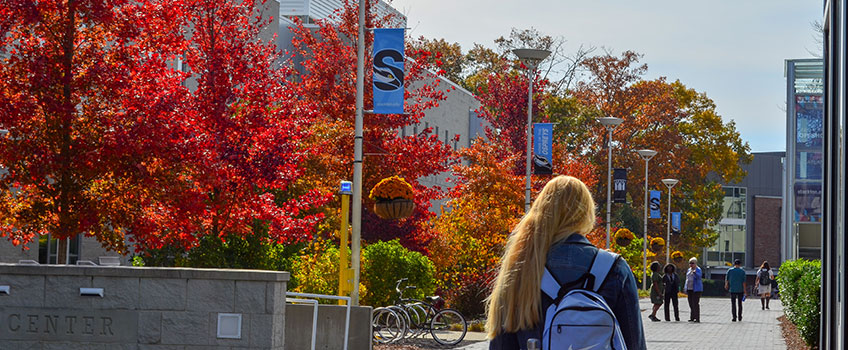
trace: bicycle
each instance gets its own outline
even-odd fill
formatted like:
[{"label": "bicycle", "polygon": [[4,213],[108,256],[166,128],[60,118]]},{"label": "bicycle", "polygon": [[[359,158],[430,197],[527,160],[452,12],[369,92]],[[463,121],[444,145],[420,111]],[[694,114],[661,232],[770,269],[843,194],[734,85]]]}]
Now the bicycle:
[{"label": "bicycle", "polygon": [[375,309],[373,321],[375,341],[382,343],[391,343],[403,339],[420,336],[428,332],[439,345],[452,346],[459,344],[464,338],[467,332],[467,323],[464,317],[458,311],[448,308],[442,308],[438,306],[442,300],[440,296],[429,296],[422,300],[403,297],[403,292],[408,289],[416,289],[416,286],[408,285],[401,289],[401,284],[409,279],[403,278],[397,281],[396,288],[398,296],[393,305]]}]

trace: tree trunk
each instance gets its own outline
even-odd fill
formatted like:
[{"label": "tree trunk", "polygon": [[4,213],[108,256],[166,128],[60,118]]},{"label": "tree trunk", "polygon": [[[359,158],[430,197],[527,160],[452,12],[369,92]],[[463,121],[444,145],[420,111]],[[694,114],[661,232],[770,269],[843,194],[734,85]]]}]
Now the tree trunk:
[{"label": "tree trunk", "polygon": [[64,105],[59,116],[59,123],[61,136],[59,153],[59,157],[62,167],[59,173],[57,186],[59,191],[58,216],[59,223],[56,234],[58,239],[57,256],[57,264],[68,264],[68,237],[75,233],[72,213],[71,196],[69,192],[74,190],[74,181],[72,176],[71,161],[72,155],[71,145],[72,119],[76,109],[72,99],[73,65],[75,30],[75,0],[68,0],[67,21],[63,41],[63,75],[62,79],[63,91],[63,101]]},{"label": "tree trunk", "polygon": [[68,264],[68,249],[69,239],[58,239],[57,256],[57,264]]}]

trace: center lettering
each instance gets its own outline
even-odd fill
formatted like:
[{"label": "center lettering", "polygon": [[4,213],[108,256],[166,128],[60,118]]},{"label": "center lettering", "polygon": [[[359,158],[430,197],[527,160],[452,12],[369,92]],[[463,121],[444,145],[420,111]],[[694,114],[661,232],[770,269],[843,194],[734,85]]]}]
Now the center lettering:
[{"label": "center lettering", "polygon": [[81,316],[67,315],[63,316],[54,314],[29,314],[11,313],[5,319],[6,323],[5,327],[8,332],[17,334],[24,333],[61,334],[73,335],[78,334],[90,336],[114,336],[113,323],[112,317],[106,316],[94,317],[96,316]]}]

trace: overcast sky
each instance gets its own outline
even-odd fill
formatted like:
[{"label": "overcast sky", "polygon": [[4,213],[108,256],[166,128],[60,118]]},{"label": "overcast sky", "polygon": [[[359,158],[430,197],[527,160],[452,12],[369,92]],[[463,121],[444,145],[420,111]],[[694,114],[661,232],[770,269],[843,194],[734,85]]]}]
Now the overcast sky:
[{"label": "overcast sky", "polygon": [[526,29],[532,27],[547,35],[564,37],[567,41],[566,51],[572,52],[582,44],[610,50],[617,55],[628,49],[644,54],[642,61],[650,67],[646,78],[667,77],[669,81],[679,80],[689,87],[705,93],[716,102],[718,111],[726,121],[734,120],[741,134],[755,152],[785,150],[785,115],[786,84],[784,76],[784,60],[790,58],[807,58],[820,49],[811,23],[822,19],[822,0],[714,0],[708,1],[632,0],[562,1],[548,0],[501,1],[497,0],[393,0],[392,5],[407,16],[411,37],[443,38],[450,42],[457,42],[467,51],[475,42],[492,48],[496,37],[509,35],[511,28]]}]

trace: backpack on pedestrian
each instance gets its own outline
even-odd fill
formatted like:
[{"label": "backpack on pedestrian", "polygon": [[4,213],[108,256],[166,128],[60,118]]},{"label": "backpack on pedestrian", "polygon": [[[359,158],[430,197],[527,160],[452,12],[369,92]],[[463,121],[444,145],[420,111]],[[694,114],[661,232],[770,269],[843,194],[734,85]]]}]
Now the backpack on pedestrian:
[{"label": "backpack on pedestrian", "polygon": [[542,350],[579,349],[585,350],[600,349],[626,350],[626,345],[617,320],[610,307],[598,292],[607,276],[619,258],[617,254],[599,249],[587,273],[575,281],[562,286],[545,267],[540,289],[554,301],[544,313],[545,319],[542,335]]},{"label": "backpack on pedestrian", "polygon": [[762,285],[770,285],[773,283],[772,282],[769,276],[769,272],[770,271],[761,269],[759,272],[759,284]]}]

